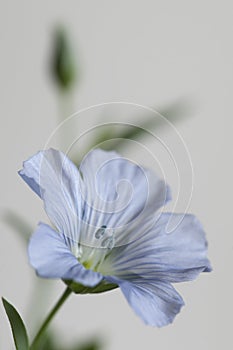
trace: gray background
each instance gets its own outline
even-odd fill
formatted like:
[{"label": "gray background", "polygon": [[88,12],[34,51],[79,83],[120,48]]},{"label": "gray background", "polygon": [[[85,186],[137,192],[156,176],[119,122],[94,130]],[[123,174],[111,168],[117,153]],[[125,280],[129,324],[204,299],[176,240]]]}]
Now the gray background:
[{"label": "gray background", "polygon": [[[51,46],[51,30],[59,20],[67,26],[75,43],[82,71],[82,83],[75,93],[73,111],[95,104],[112,101],[122,101],[159,107],[187,95],[195,102],[195,110],[190,117],[178,123],[176,127],[183,137],[190,152],[195,174],[193,195],[189,211],[195,213],[205,226],[209,243],[209,254],[214,270],[211,274],[201,276],[197,281],[177,286],[186,302],[186,306],[173,324],[160,330],[145,326],[134,314],[119,291],[93,296],[72,296],[54,321],[55,328],[63,334],[64,342],[71,343],[75,340],[98,335],[104,338],[107,349],[172,348],[182,350],[232,348],[232,298],[233,292],[232,275],[233,249],[232,226],[232,94],[233,88],[232,1],[163,1],[39,1],[0,1],[0,33],[1,53],[0,76],[1,101],[0,105],[1,117],[0,157],[1,161],[1,213],[6,208],[14,209],[34,226],[38,221],[46,218],[39,200],[26,187],[17,175],[17,170],[21,167],[22,161],[43,147],[56,125],[58,112],[56,92],[48,76],[47,65],[48,54]],[[27,323],[38,308],[42,317],[64,288],[61,282],[45,282],[41,293],[48,294],[42,303],[33,293],[35,308],[27,309],[36,278],[28,264],[26,249],[17,234],[1,221],[0,236],[0,293],[17,306]],[[10,329],[1,304],[0,309],[0,349],[12,348]],[[164,130],[159,134],[170,142],[174,141],[174,154],[179,158],[172,132]],[[170,173],[167,177],[175,194],[177,184]],[[180,184],[184,187],[189,183],[187,179]],[[47,285],[52,288],[46,293]],[[182,210],[183,203],[178,209]]]}]

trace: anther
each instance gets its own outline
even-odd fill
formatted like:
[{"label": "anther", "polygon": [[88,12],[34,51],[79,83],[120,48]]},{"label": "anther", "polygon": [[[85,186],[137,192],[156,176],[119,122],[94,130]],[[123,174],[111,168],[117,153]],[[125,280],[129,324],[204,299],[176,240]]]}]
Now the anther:
[{"label": "anther", "polygon": [[113,236],[109,236],[111,237],[106,237],[101,243],[101,247],[103,248],[112,249],[114,247],[115,241]]},{"label": "anther", "polygon": [[102,227],[100,228],[96,231],[95,236],[96,239],[100,239],[104,234],[107,227],[106,225],[102,225],[104,226],[100,226]]}]

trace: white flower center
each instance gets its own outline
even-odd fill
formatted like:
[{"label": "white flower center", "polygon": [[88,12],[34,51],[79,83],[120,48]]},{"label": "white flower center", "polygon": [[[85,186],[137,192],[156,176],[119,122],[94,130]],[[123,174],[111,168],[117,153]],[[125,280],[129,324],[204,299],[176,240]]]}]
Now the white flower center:
[{"label": "white flower center", "polygon": [[106,224],[102,226],[94,232],[94,246],[89,246],[81,244],[79,246],[79,251],[78,260],[82,263],[85,268],[104,273],[105,269],[103,266],[103,263],[105,259],[109,254],[114,247],[115,243],[114,233],[114,229],[107,228]]}]

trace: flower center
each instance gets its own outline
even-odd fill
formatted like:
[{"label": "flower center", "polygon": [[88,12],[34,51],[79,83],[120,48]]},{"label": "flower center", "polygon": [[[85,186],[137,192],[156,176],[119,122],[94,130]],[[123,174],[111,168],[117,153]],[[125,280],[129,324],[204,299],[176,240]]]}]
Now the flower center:
[{"label": "flower center", "polygon": [[102,225],[100,228],[95,231],[94,235],[93,246],[88,246],[80,244],[79,249],[79,255],[78,259],[86,269],[90,269],[99,272],[103,272],[107,269],[104,266],[104,261],[114,247],[115,244],[114,231],[113,229],[109,228],[108,229],[106,225]]},{"label": "flower center", "polygon": [[104,225],[95,232],[95,238],[99,240],[100,238],[101,240],[101,247],[103,248],[110,249],[110,250],[114,247],[115,241],[114,237],[114,233],[113,229],[107,229],[107,227],[108,226]]}]

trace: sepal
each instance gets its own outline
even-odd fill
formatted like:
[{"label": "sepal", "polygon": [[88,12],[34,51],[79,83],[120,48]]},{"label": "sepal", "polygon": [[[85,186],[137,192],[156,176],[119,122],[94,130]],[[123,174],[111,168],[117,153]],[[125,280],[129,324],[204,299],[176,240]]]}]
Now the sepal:
[{"label": "sepal", "polygon": [[118,288],[118,285],[113,283],[109,283],[109,282],[103,280],[97,285],[93,287],[88,287],[81,284],[75,282],[71,280],[63,280],[64,283],[76,294],[91,294],[100,293],[112,290]]}]

